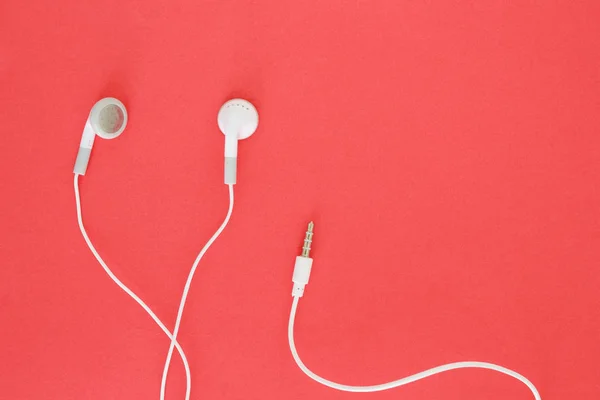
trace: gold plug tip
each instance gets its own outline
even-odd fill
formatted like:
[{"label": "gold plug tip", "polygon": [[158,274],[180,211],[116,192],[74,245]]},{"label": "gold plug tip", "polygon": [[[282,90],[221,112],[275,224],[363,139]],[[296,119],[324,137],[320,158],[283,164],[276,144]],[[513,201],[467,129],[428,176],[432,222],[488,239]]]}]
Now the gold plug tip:
[{"label": "gold plug tip", "polygon": [[308,225],[308,227],[303,244],[301,256],[304,257],[310,257],[310,253],[312,241],[313,236],[314,224],[311,220]]}]

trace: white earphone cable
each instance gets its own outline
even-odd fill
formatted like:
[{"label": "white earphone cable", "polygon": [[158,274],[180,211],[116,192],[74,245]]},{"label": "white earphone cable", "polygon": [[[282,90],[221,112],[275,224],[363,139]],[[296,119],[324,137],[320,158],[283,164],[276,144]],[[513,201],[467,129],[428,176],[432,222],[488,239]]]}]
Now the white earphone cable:
[{"label": "white earphone cable", "polygon": [[433,375],[452,370],[464,368],[481,368],[496,371],[512,377],[522,382],[529,388],[536,400],[541,400],[540,395],[535,386],[524,376],[514,371],[498,365],[484,362],[472,361],[468,361],[451,363],[439,366],[411,375],[407,377],[383,384],[367,386],[353,386],[336,383],[328,380],[316,374],[306,367],[300,358],[296,349],[294,339],[294,323],[299,300],[299,297],[294,296],[288,326],[288,339],[291,352],[294,359],[299,368],[310,378],[319,383],[337,390],[349,392],[364,392],[362,393],[381,391],[390,389],[405,385],[409,383],[417,381]]},{"label": "white earphone cable", "polygon": [[288,341],[293,358],[298,366],[308,377],[321,384],[340,391],[369,393],[391,389],[417,381],[433,375],[456,369],[469,368],[476,368],[492,370],[513,377],[526,385],[533,394],[536,400],[541,400],[541,396],[535,386],[524,376],[512,370],[492,363],[472,361],[455,362],[439,366],[390,382],[376,385],[362,386],[353,386],[336,383],[328,380],[316,374],[306,367],[298,355],[294,340],[294,324],[299,300],[304,294],[305,287],[309,282],[312,269],[313,260],[310,255],[314,232],[314,223],[310,221],[305,237],[301,255],[296,258],[292,281],[293,285],[292,295],[293,299],[288,326]]},{"label": "white earphone cable", "polygon": [[175,346],[182,359],[184,365],[186,376],[186,392],[185,399],[190,400],[191,384],[191,377],[189,365],[185,353],[176,339],[145,302],[123,283],[116,276],[107,265],[96,250],[87,234],[83,223],[82,216],[81,203],[78,182],[79,173],[74,174],[74,188],[78,222],[79,228],[84,239],[90,250],[98,262],[111,279],[125,292],[143,308],[147,313],[171,340],[171,355],[173,346]]},{"label": "white earphone cable", "polygon": [[200,262],[204,255],[210,247],[220,235],[228,224],[232,214],[234,203],[234,195],[233,184],[229,184],[229,207],[225,218],[222,224],[201,250],[194,262],[188,276],[181,298],[175,326],[173,333],[172,340],[167,356],[163,372],[161,384],[160,399],[165,400],[166,383],[170,364],[174,348],[174,346],[178,345],[176,340],[178,334],[185,305],[187,298],[195,272]]}]

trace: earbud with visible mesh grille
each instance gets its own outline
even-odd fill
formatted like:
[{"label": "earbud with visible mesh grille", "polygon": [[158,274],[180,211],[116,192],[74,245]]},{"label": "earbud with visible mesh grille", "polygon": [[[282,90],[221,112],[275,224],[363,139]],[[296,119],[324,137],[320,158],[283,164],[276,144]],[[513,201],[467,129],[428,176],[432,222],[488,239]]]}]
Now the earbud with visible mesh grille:
[{"label": "earbud with visible mesh grille", "polygon": [[94,105],[86,122],[73,172],[80,175],[85,175],[95,137],[97,135],[105,139],[113,139],[120,135],[124,130],[126,126],[128,117],[126,108],[118,99],[112,98],[103,98]]}]

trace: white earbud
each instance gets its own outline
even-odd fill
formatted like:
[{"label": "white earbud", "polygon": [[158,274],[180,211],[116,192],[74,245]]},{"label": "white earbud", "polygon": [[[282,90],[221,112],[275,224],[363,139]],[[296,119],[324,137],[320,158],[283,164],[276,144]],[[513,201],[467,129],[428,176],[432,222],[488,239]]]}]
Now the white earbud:
[{"label": "white earbud", "polygon": [[241,99],[233,99],[226,102],[219,111],[218,116],[218,124],[220,129],[225,136],[225,171],[224,176],[225,184],[236,184],[237,156],[238,140],[249,138],[256,130],[258,125],[258,113],[255,107],[249,101]]},{"label": "white earbud", "polygon": [[127,124],[128,117],[126,108],[118,99],[112,98],[103,98],[94,105],[86,122],[83,133],[73,172],[80,175],[85,175],[95,137],[97,135],[105,139],[113,139],[120,135],[124,130]]}]

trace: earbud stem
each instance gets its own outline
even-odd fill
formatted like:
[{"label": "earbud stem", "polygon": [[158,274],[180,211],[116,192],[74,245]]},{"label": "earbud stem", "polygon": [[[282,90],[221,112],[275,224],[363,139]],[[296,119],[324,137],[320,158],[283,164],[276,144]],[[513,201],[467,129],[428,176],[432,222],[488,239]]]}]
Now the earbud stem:
[{"label": "earbud stem", "polygon": [[225,184],[236,184],[237,166],[237,158],[238,140],[235,136],[231,135],[225,135],[225,153],[224,176],[224,180]]},{"label": "earbud stem", "polygon": [[225,157],[231,157],[235,158],[237,157],[238,149],[238,140],[236,136],[232,135],[225,135]]},{"label": "earbud stem", "polygon": [[85,175],[90,156],[94,141],[96,135],[93,129],[89,117],[83,131],[82,137],[73,172],[80,175]]}]

